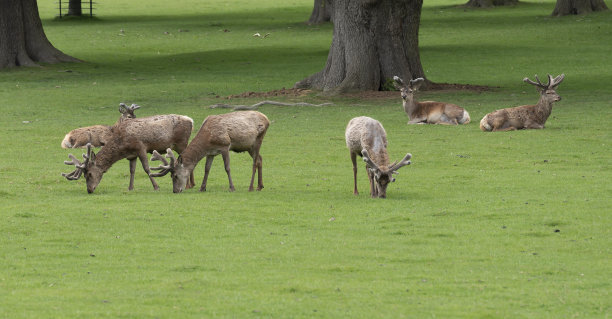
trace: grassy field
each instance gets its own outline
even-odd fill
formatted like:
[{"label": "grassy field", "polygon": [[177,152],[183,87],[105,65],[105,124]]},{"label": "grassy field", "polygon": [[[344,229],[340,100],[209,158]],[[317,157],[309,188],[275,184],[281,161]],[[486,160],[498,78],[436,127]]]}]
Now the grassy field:
[{"label": "grassy field", "polygon": [[[54,2],[38,1],[47,37],[57,48],[86,62],[0,71],[0,97],[3,158],[0,167],[0,315],[4,318],[261,318],[610,318],[612,153],[610,145],[612,110],[612,13],[550,19],[554,0],[525,2],[515,7],[473,11],[455,7],[461,1],[425,1],[420,32],[421,58],[430,81],[495,86],[487,92],[424,92],[422,98],[454,102],[469,110],[473,122],[465,126],[407,126],[399,96],[378,98],[302,96],[268,98],[288,102],[335,103],[327,107],[261,107],[272,123],[262,147],[265,190],[247,193],[251,163],[247,154],[232,154],[232,173],[237,191],[230,194],[221,158],[216,158],[205,194],[193,189],[174,195],[169,177],[156,179],[162,188],[155,192],[139,164],[134,191],[128,192],[128,161],[118,162],[105,176],[94,194],[87,194],[84,181],[68,182],[59,173],[73,170],[61,162],[82,151],[60,149],[61,138],[74,127],[116,122],[118,102],[141,104],[138,116],[169,113],[189,115],[198,126],[207,115],[228,112],[208,105],[228,101],[222,97],[249,91],[269,91],[287,87],[324,67],[332,35],[332,25],[306,26],[312,0],[265,1],[126,1],[99,1],[96,20],[57,20]],[[343,132],[350,118],[366,114],[380,120],[387,129],[391,159],[399,159],[407,152],[413,153],[413,164],[401,169],[385,200],[370,200],[363,164],[359,169],[359,196],[352,195],[352,170]],[[477,128],[480,117],[494,109],[537,102],[538,93],[521,79],[549,73],[567,75],[557,91],[564,99],[556,104],[544,130],[484,134]],[[265,98],[229,100],[236,104],[252,104]],[[198,186],[203,176],[202,164],[195,169]],[[252,37],[255,32],[271,34],[265,38]]]}]

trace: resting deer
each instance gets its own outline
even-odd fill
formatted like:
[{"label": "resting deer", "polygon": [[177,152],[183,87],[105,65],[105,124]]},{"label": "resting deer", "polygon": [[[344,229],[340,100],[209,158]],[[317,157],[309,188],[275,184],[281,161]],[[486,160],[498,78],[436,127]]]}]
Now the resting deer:
[{"label": "resting deer", "polygon": [[564,78],[564,73],[553,79],[551,75],[548,75],[548,84],[542,84],[536,74],[537,83],[525,77],[523,81],[536,86],[540,92],[540,99],[536,105],[525,105],[516,107],[497,110],[484,116],[480,122],[480,129],[483,131],[504,131],[524,129],[543,129],[545,124],[552,111],[553,103],[561,100],[561,97],[556,93],[556,89]]},{"label": "resting deer", "polygon": [[[112,126],[100,125],[95,125],[76,129],[75,129],[66,134],[61,144],[62,148],[68,149],[69,148],[83,148],[89,143],[95,147],[99,147],[103,146],[108,138]],[[129,119],[137,118],[133,112],[141,106],[134,104],[130,106],[120,102],[119,111],[121,115],[115,125]]]},{"label": "resting deer", "polygon": [[424,78],[411,79],[407,86],[400,77],[394,75],[394,86],[400,91],[403,102],[403,107],[410,120],[407,124],[444,124],[448,125],[467,124],[470,122],[470,117],[467,111],[458,105],[447,103],[431,101],[418,102],[414,96],[415,92],[419,89],[424,82]]},{"label": "resting deer", "polygon": [[397,170],[406,165],[410,164],[411,155],[409,152],[401,161],[390,164],[387,149],[387,139],[385,130],[380,122],[369,117],[361,116],[350,120],[345,132],[346,144],[350,152],[351,159],[353,164],[354,182],[354,194],[358,196],[357,181],[357,164],[356,160],[357,156],[363,157],[363,159],[366,163],[366,168],[370,184],[370,193],[372,198],[386,198],[386,190],[389,183],[396,181],[392,174],[397,174]]},{"label": "resting deer", "polygon": [[[171,115],[160,115],[134,119],[117,124],[112,127],[109,139],[101,150],[96,154],[92,151],[92,145],[87,143],[87,153],[83,154],[84,162],[80,162],[70,153],[69,158],[73,161],[64,161],[68,165],[73,165],[77,168],[70,174],[61,174],[69,180],[78,180],[84,173],[86,181],[88,193],[93,193],[100,182],[104,173],[116,162],[124,158],[130,160],[130,182],[128,190],[133,189],[136,158],[140,159],[143,168],[148,175],[155,190],[160,189],[150,172],[147,154],[156,151],[175,150],[180,153],[186,148],[193,126],[193,120],[186,116],[170,114]],[[192,174],[190,187],[194,184]]]},{"label": "resting deer", "polygon": [[221,154],[229,181],[230,192],[235,190],[230,173],[230,164],[229,151],[240,152],[247,151],[253,159],[252,174],[249,191],[253,191],[255,172],[258,171],[258,191],[263,188],[262,173],[262,158],[259,152],[265,135],[270,123],[265,115],[256,111],[239,111],[220,115],[210,115],[204,121],[197,134],[184,151],[181,152],[177,160],[171,151],[167,150],[166,158],[171,159],[169,163],[158,153],[154,151],[152,160],[160,160],[164,164],[152,169],[161,171],[151,175],[155,177],[163,176],[170,172],[172,179],[174,193],[181,193],[185,188],[188,174],[192,174],[199,161],[206,157],[205,174],[200,191],[206,191],[207,180],[213,160],[216,155]]}]

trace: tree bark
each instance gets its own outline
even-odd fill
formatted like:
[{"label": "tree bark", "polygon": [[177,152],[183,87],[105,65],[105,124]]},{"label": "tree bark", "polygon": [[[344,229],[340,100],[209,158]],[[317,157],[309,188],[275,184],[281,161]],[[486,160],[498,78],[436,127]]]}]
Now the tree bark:
[{"label": "tree bark", "polygon": [[418,33],[423,0],[333,0],[332,17],[334,24],[333,37],[325,68],[321,71],[295,84],[296,88],[311,88],[334,94],[352,91],[379,90],[396,75],[406,79],[410,79],[424,76],[418,49]]},{"label": "tree bark", "polygon": [[67,15],[72,16],[82,16],[82,11],[81,0],[69,0],[69,7]]},{"label": "tree bark", "polygon": [[464,5],[467,7],[487,8],[497,6],[501,6],[516,5],[518,4],[518,0],[470,0]]},{"label": "tree bark", "polygon": [[557,0],[555,8],[552,13],[552,16],[576,15],[581,14],[587,14],[596,11],[600,11],[609,10],[603,0]]},{"label": "tree bark", "polygon": [[314,5],[313,10],[309,19],[307,23],[310,25],[314,24],[318,24],[331,21],[332,11],[332,0],[314,0]]},{"label": "tree bark", "polygon": [[0,0],[0,69],[5,68],[19,66],[36,66],[38,62],[48,63],[69,62],[75,62],[79,60],[69,56],[56,49],[48,40],[43,30],[42,25],[38,11],[36,0]]}]

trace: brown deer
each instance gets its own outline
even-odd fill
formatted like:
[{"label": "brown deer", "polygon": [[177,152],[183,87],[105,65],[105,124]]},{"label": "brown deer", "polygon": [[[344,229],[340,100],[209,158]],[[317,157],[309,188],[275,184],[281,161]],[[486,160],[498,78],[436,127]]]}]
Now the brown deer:
[{"label": "brown deer", "polygon": [[358,196],[357,181],[357,164],[356,160],[357,156],[363,157],[366,164],[367,173],[370,184],[370,194],[372,198],[386,198],[386,190],[389,183],[396,181],[392,174],[397,174],[397,170],[406,165],[410,164],[411,155],[409,152],[401,161],[390,164],[387,149],[387,139],[385,130],[380,122],[369,117],[362,116],[351,119],[348,124],[345,132],[346,144],[349,150],[353,166],[354,180],[354,194]]},{"label": "brown deer", "polygon": [[522,79],[525,82],[534,85],[540,90],[540,99],[536,105],[525,105],[516,107],[497,110],[485,115],[480,122],[480,129],[483,131],[504,131],[524,129],[543,129],[545,124],[552,111],[553,103],[561,100],[561,97],[556,93],[556,89],[564,78],[564,73],[554,78],[548,74],[548,84],[542,84],[536,74],[537,83],[527,78]]},{"label": "brown deer", "polygon": [[[92,144],[87,144],[87,153],[83,154],[84,162],[80,162],[70,153],[69,158],[73,161],[64,161],[68,165],[73,165],[77,168],[70,174],[61,174],[69,180],[78,180],[84,173],[86,181],[88,193],[93,193],[100,182],[104,173],[116,162],[124,158],[130,160],[130,182],[128,190],[133,190],[136,159],[140,159],[143,168],[148,175],[155,190],[160,189],[150,172],[147,154],[156,151],[176,150],[181,153],[186,147],[193,128],[193,120],[186,116],[171,114],[169,115],[160,115],[134,119],[117,124],[111,127],[109,139],[101,150],[96,154],[92,151]],[[190,187],[194,184],[192,174]]]},{"label": "brown deer", "polygon": [[424,78],[419,78],[412,80],[406,85],[400,77],[394,75],[394,86],[400,91],[403,102],[403,108],[409,118],[408,124],[443,124],[447,125],[468,124],[470,121],[470,117],[467,111],[463,108],[457,105],[448,103],[429,101],[419,102],[415,99],[414,95],[424,82]]},{"label": "brown deer", "polygon": [[258,191],[263,188],[262,173],[262,158],[259,153],[265,135],[270,123],[265,115],[256,111],[239,111],[218,115],[210,115],[204,121],[197,134],[184,151],[181,152],[177,160],[171,151],[167,150],[166,158],[170,159],[170,164],[158,153],[154,151],[152,160],[160,160],[164,164],[152,169],[161,171],[151,175],[155,177],[163,176],[170,172],[172,178],[174,194],[184,191],[188,174],[192,174],[197,164],[206,156],[205,173],[200,191],[206,191],[207,180],[213,160],[216,155],[221,154],[229,181],[230,192],[235,190],[230,173],[230,164],[229,151],[240,152],[247,151],[253,159],[252,174],[249,191],[253,191],[255,173],[258,172]]},{"label": "brown deer", "polygon": [[[113,126],[99,125],[94,125],[75,129],[66,134],[61,144],[62,148],[68,149],[69,148],[85,148],[88,143],[95,147],[99,147],[103,146],[110,135],[111,127]],[[137,118],[133,112],[141,106],[134,104],[130,106],[120,102],[119,111],[121,115],[115,125],[129,119]]]}]

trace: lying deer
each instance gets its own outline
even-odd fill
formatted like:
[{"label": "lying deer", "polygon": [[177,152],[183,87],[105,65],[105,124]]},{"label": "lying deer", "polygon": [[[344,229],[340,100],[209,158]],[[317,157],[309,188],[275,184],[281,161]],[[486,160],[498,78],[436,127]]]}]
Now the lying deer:
[{"label": "lying deer", "polygon": [[253,191],[255,172],[258,171],[258,191],[263,188],[262,173],[262,158],[259,154],[262,142],[270,123],[265,115],[256,111],[239,111],[220,115],[211,115],[206,118],[197,134],[184,151],[181,152],[177,160],[171,150],[167,150],[166,158],[171,159],[169,163],[158,153],[154,151],[152,160],[160,160],[164,164],[152,169],[161,171],[151,175],[155,177],[163,176],[170,172],[172,179],[174,193],[180,193],[185,189],[188,175],[192,175],[197,164],[206,156],[205,173],[200,191],[206,191],[207,180],[213,160],[216,155],[221,154],[229,181],[230,192],[235,190],[230,173],[230,164],[229,151],[240,152],[247,151],[253,159],[252,174],[249,191]]},{"label": "lying deer", "polygon": [[504,131],[524,129],[543,129],[545,124],[552,111],[553,103],[561,100],[561,97],[556,93],[556,89],[564,78],[564,73],[553,79],[551,75],[548,75],[548,84],[542,84],[536,74],[537,83],[525,77],[523,81],[536,86],[540,91],[540,99],[536,105],[525,105],[516,107],[497,110],[484,116],[480,122],[480,129],[483,131]]},{"label": "lying deer", "polygon": [[357,166],[356,157],[361,156],[366,163],[366,168],[370,184],[370,193],[372,198],[386,198],[386,190],[389,183],[396,181],[392,174],[397,174],[397,170],[406,165],[410,164],[411,155],[409,152],[401,161],[390,164],[387,149],[387,139],[385,130],[380,122],[369,117],[361,116],[350,120],[345,132],[346,144],[350,152],[351,159],[353,164],[354,182],[354,194],[358,196],[357,181]]},{"label": "lying deer", "polygon": [[[133,190],[136,159],[140,159],[143,168],[148,175],[155,190],[160,189],[150,172],[147,154],[156,151],[175,150],[180,153],[187,147],[193,124],[193,120],[186,116],[170,114],[153,116],[125,121],[112,126],[108,141],[96,155],[92,150],[92,144],[87,144],[87,153],[83,154],[84,162],[79,162],[73,155],[69,154],[70,161],[64,161],[68,165],[73,165],[77,168],[70,174],[61,174],[69,180],[78,180],[84,173],[86,181],[88,193],[93,193],[100,182],[104,173],[116,162],[124,158],[130,160],[130,182],[128,190]],[[192,174],[190,187],[194,184]]]},{"label": "lying deer", "polygon": [[[88,143],[95,147],[100,147],[104,145],[110,134],[111,126],[101,125],[94,125],[75,129],[66,134],[61,144],[62,148],[68,149],[69,148],[84,148]],[[121,115],[115,125],[129,119],[137,118],[133,112],[141,106],[134,104],[130,106],[120,102],[119,111]]]},{"label": "lying deer", "polygon": [[467,124],[470,122],[470,117],[467,111],[463,108],[457,105],[448,103],[429,101],[419,102],[415,99],[414,95],[424,82],[424,78],[411,79],[407,86],[400,77],[394,75],[394,86],[400,91],[403,102],[403,107],[410,120],[407,124],[444,124],[448,125]]}]

